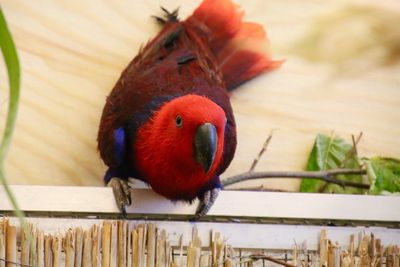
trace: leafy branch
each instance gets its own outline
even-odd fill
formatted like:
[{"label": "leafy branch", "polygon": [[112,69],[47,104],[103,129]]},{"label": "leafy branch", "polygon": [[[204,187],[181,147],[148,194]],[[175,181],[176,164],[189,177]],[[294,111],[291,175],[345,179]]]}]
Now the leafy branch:
[{"label": "leafy branch", "polygon": [[[357,153],[357,149],[356,147],[361,138],[362,133],[358,136],[357,141],[352,135],[353,145],[351,148],[346,147],[340,154],[335,151],[335,156],[339,158],[336,165],[331,162],[328,156],[331,152],[330,150],[335,146],[338,140],[332,139],[325,139],[326,149],[322,151],[324,153],[316,153],[319,155],[325,155],[318,163],[324,167],[337,166],[337,168],[324,170],[322,167],[320,170],[296,171],[272,171],[254,172],[254,170],[264,152],[265,152],[272,138],[272,132],[266,140],[257,156],[254,160],[249,171],[241,174],[229,177],[223,180],[223,185],[227,186],[244,181],[257,179],[278,178],[294,178],[309,179],[318,180],[325,182],[327,184],[335,184],[343,187],[347,186],[362,189],[370,189],[370,184],[365,184],[360,182],[342,179],[338,179],[337,176],[350,175],[363,175],[367,174],[367,170],[361,168],[357,165],[358,168],[347,168],[350,162],[353,167],[354,157]],[[316,144],[318,144],[320,140],[323,136],[320,135],[316,140]],[[311,161],[313,159],[312,154],[310,157]],[[338,156],[342,154],[342,157]]]},{"label": "leafy branch", "polygon": [[[271,140],[272,134],[269,135],[259,153],[253,162],[249,171],[241,174],[226,178],[222,182],[224,186],[227,186],[244,181],[256,179],[279,178],[298,178],[302,179],[300,190],[302,192],[356,193],[383,194],[400,192],[400,159],[379,157],[365,158],[359,158],[357,148],[357,146],[362,136],[361,132],[356,139],[352,134],[352,144],[347,143],[346,141],[336,136],[333,133],[329,136],[320,134],[316,136],[315,142],[307,163],[306,171],[273,171],[253,172],[256,166]],[[268,191],[272,191],[262,187],[251,188],[246,190]],[[369,183],[364,182],[364,177],[368,177]]]}]

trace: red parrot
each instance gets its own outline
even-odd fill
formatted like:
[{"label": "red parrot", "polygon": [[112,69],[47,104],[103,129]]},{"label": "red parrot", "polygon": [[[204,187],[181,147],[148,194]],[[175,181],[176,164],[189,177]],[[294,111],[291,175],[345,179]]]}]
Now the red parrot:
[{"label": "red parrot", "polygon": [[191,201],[199,197],[200,203],[196,213],[198,217],[205,215],[212,205],[222,187],[219,176],[227,169],[234,155],[236,147],[236,127],[228,92],[248,80],[262,73],[278,67],[282,61],[273,61],[270,56],[268,39],[262,26],[256,23],[242,22],[243,13],[237,5],[228,0],[204,0],[191,16],[182,22],[178,18],[178,9],[170,13],[163,8],[165,18],[155,17],[163,26],[159,34],[145,45],[125,69],[107,99],[102,114],[98,135],[98,147],[101,156],[108,168],[104,178],[105,183],[113,187],[117,203],[124,213],[126,205],[131,205],[129,188],[127,182],[129,177],[139,179],[150,185],[153,190],[171,200]]}]

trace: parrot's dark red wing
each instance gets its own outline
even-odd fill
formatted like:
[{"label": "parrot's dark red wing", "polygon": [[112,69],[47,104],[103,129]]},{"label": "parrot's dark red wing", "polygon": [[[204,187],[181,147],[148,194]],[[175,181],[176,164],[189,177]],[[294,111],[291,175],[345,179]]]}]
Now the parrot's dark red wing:
[{"label": "parrot's dark red wing", "polygon": [[280,66],[283,61],[276,61],[271,59],[269,44],[265,30],[260,24],[242,21],[244,14],[240,7],[229,0],[205,0],[184,23],[195,30],[201,35],[206,36],[207,42],[217,60],[219,69],[222,71],[224,81],[228,90],[232,90],[244,82],[251,79],[263,72],[272,70]]},{"label": "parrot's dark red wing", "polygon": [[[173,200],[191,200],[197,197],[201,199],[215,199],[217,194],[214,189],[220,187],[219,175],[228,167],[234,155],[236,144],[236,128],[228,92],[240,84],[263,72],[276,68],[282,62],[271,60],[266,35],[261,25],[253,23],[242,22],[243,12],[229,0],[205,0],[188,19],[180,22],[177,18],[177,12],[167,13],[167,19],[156,18],[164,25],[162,31],[144,47],[126,68],[108,97],[102,115],[98,137],[98,147],[102,158],[109,167],[105,177],[106,184],[113,176],[124,180],[130,177],[140,179],[150,184],[155,191]],[[198,147],[202,143],[210,148]]]}]

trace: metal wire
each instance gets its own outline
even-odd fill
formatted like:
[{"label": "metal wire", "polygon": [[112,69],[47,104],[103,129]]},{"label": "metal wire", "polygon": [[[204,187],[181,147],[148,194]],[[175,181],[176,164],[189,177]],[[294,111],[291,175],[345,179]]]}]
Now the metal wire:
[{"label": "metal wire", "polygon": [[9,263],[20,266],[27,267],[36,267],[36,265],[32,265],[24,264],[16,262],[11,261],[4,259],[0,258],[0,261],[7,263]]}]

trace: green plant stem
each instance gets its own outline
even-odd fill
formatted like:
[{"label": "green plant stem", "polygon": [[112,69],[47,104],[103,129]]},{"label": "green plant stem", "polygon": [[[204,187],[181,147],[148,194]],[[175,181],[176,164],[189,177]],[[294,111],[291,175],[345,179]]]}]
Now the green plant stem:
[{"label": "green plant stem", "polygon": [[21,225],[25,224],[25,220],[23,219],[25,216],[23,211],[22,211],[18,208],[18,204],[15,198],[7,181],[3,171],[3,167],[1,165],[0,170],[0,180],[12,205],[14,208],[17,207],[17,209],[14,209],[14,212],[17,217],[20,218],[20,221]]},{"label": "green plant stem", "polygon": [[11,143],[16,121],[20,92],[20,66],[16,48],[3,13],[0,7],[0,46],[8,72],[9,88],[9,101],[7,117],[5,128],[0,146],[0,181],[3,185],[6,192],[14,208],[14,212],[20,221],[21,227],[25,227],[26,225],[24,218],[24,214],[21,210],[13,194],[12,193],[5,176],[4,169],[4,163]]},{"label": "green plant stem", "polygon": [[5,62],[7,67],[9,80],[9,85],[10,93],[9,102],[6,125],[3,135],[2,141],[0,145],[0,167],[2,167],[9,149],[11,143],[16,121],[20,92],[20,67],[17,52],[12,38],[8,28],[3,13],[0,7],[0,45]]}]

